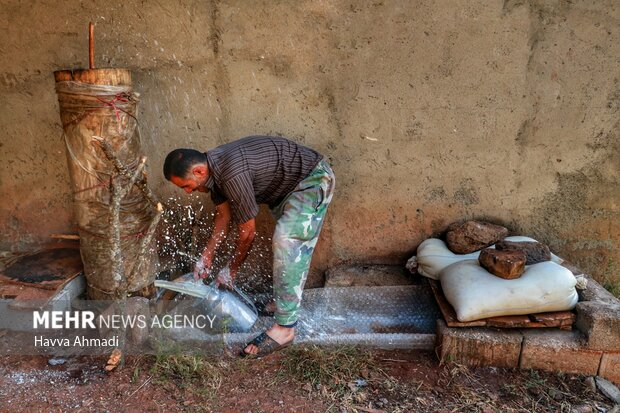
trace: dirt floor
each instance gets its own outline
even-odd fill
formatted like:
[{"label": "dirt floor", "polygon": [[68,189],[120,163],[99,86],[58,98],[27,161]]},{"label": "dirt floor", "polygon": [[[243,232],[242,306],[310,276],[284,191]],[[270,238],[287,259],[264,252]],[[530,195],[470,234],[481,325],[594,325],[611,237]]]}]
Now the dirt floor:
[{"label": "dirt floor", "polygon": [[347,347],[324,349],[314,347],[296,346],[261,360],[241,359],[230,355],[216,356],[180,355],[130,357],[121,370],[108,374],[103,371],[104,358],[93,357],[68,358],[63,365],[51,366],[47,357],[0,357],[0,410],[8,412],[54,411],[133,412],[137,411],[289,412],[581,412],[600,412],[613,411],[610,401],[595,391],[587,377],[493,368],[467,368],[453,364],[440,366],[432,353],[415,351],[368,351]]}]

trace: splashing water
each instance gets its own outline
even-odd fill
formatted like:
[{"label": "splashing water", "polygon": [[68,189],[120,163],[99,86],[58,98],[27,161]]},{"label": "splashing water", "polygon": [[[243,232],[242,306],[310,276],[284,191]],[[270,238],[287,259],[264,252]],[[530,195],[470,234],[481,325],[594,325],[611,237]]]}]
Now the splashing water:
[{"label": "splashing water", "polygon": [[[192,201],[192,197],[172,196],[165,201],[166,207],[160,230],[160,235],[157,239],[157,246],[162,262],[160,266],[160,278],[169,278],[192,271],[196,262],[200,258],[202,251],[211,235],[214,216],[214,212],[202,204],[193,205],[186,203]],[[236,283],[243,290],[252,294],[263,294],[271,292],[271,236],[265,236],[258,230],[252,247],[244,264],[240,269]],[[233,226],[227,237],[219,248],[215,257],[211,274],[215,274],[230,261],[234,252],[236,235],[236,231]]]}]

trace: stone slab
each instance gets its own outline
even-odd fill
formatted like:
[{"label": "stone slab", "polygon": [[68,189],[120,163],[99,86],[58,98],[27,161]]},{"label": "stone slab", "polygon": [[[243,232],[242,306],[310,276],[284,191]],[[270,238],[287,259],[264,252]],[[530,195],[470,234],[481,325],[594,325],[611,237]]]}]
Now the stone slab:
[{"label": "stone slab", "polygon": [[606,302],[591,301],[589,302],[579,302],[576,307],[577,315],[576,327],[584,333],[587,338],[587,348],[598,350],[620,351],[620,305],[611,304]]},{"label": "stone slab", "polygon": [[437,320],[437,338],[438,354],[442,363],[451,361],[471,366],[492,366],[514,368],[518,367],[522,340],[522,335],[517,331],[510,331],[476,327],[468,328],[449,328],[443,320]]},{"label": "stone slab", "polygon": [[5,328],[12,331],[32,331],[33,319],[33,310],[64,311],[73,311],[72,304],[76,297],[84,293],[86,286],[86,281],[84,275],[80,275],[67,282],[52,298],[46,297],[39,299],[34,299],[17,303],[12,299],[0,299],[0,329]]},{"label": "stone slab", "polygon": [[[603,303],[615,305],[620,305],[620,300],[617,298],[591,277],[587,276],[587,289],[580,291],[580,301],[598,302]],[[573,269],[572,271],[575,275],[583,273],[577,269]]]},{"label": "stone slab", "polygon": [[619,405],[620,403],[620,389],[609,381],[601,377],[596,377],[595,380],[597,387],[601,393],[605,396],[610,400],[614,402],[614,404]]},{"label": "stone slab", "polygon": [[553,331],[521,330],[523,337],[523,343],[519,367],[577,374],[597,375],[603,351],[587,349],[585,338],[579,331]]},{"label": "stone slab", "polygon": [[602,357],[598,375],[614,383],[615,385],[620,386],[620,351],[616,352],[609,352],[604,353]]}]

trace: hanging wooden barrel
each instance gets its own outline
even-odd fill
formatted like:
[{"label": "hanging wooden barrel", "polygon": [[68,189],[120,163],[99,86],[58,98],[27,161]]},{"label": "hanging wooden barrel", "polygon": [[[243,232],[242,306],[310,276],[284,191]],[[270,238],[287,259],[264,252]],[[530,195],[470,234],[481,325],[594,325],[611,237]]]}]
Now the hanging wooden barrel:
[{"label": "hanging wooden barrel", "polygon": [[[111,195],[110,190],[111,177],[117,170],[99,146],[93,144],[93,136],[102,137],[111,147],[118,158],[131,174],[137,167],[142,154],[136,111],[139,96],[132,90],[131,73],[128,69],[86,69],[82,70],[65,70],[54,72],[71,182],[74,204],[74,211],[80,238],[80,247],[87,283],[88,298],[102,300],[118,298],[118,292],[125,288],[130,295],[150,295],[154,289],[153,284],[157,262],[156,250],[151,244],[138,269],[126,287],[113,270],[110,251],[112,247],[109,224]],[[121,202],[120,217],[120,235],[124,274],[132,274],[141,253],[141,242],[155,213],[145,194],[134,185]]]}]

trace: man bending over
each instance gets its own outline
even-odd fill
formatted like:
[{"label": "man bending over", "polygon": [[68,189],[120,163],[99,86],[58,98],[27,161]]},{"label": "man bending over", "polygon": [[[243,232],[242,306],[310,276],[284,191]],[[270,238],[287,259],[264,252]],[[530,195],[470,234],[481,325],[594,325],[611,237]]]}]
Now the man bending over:
[{"label": "man bending over", "polygon": [[243,351],[244,355],[263,356],[289,345],[294,339],[303,288],[306,281],[312,256],[335,185],[335,178],[332,170],[322,155],[311,149],[284,138],[265,136],[251,136],[202,152],[192,149],[175,149],[167,155],[163,167],[165,178],[186,192],[209,192],[216,209],[213,232],[194,270],[195,278],[204,278],[209,274],[217,248],[226,237],[232,221],[238,227],[234,253],[227,271],[220,272],[215,281],[218,287],[231,289],[239,269],[252,245],[255,234],[255,219],[259,211],[259,204],[267,204],[277,222],[273,236],[273,287],[275,302],[274,325],[247,344]]}]

